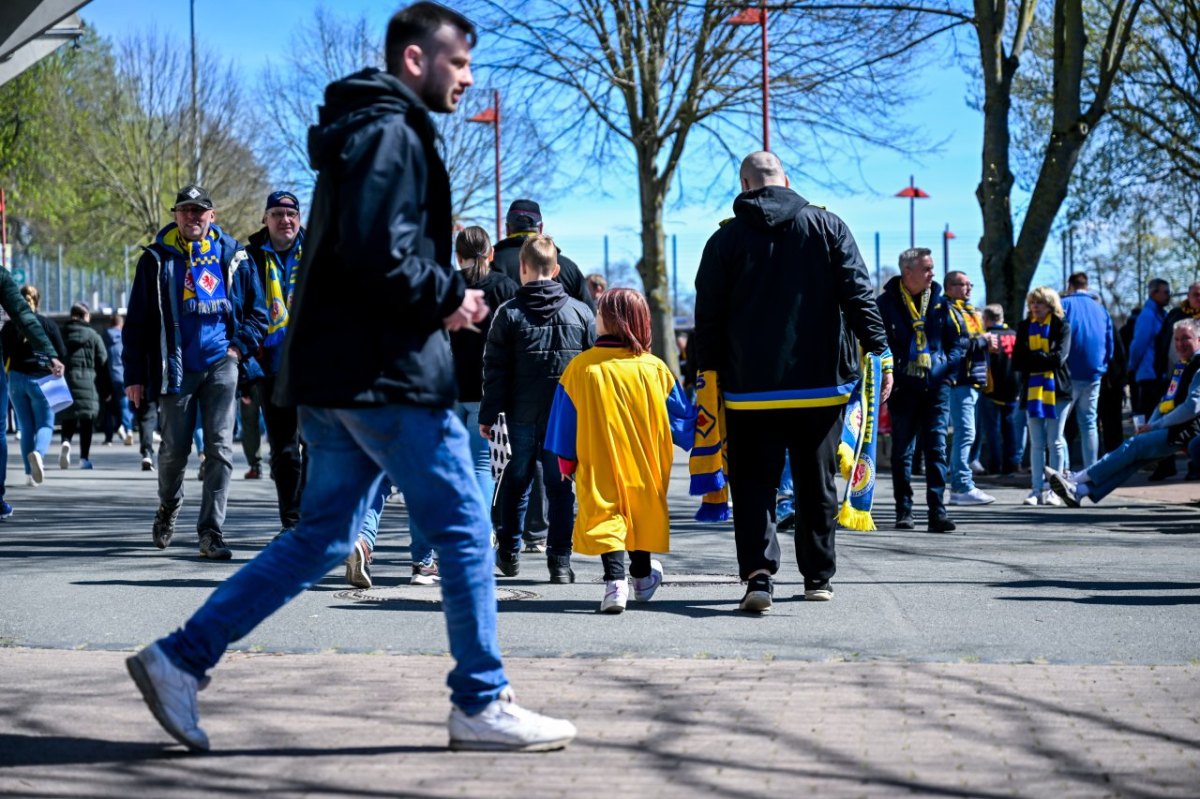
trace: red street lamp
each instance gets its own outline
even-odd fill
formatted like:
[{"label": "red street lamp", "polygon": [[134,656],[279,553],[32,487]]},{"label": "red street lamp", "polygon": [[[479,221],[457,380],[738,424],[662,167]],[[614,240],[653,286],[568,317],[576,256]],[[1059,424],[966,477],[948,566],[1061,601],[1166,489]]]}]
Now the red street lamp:
[{"label": "red street lamp", "polygon": [[501,190],[501,118],[500,95],[498,90],[494,90],[493,95],[494,102],[493,106],[469,118],[468,122],[491,124],[494,126],[495,138],[495,191],[496,213],[496,241],[499,241],[502,235],[501,222],[502,217]]},{"label": "red street lamp", "polygon": [[910,198],[910,248],[915,246],[915,200],[928,198],[931,196],[921,189],[915,186],[914,177],[910,175],[910,184],[895,195],[896,197]]},{"label": "red street lamp", "polygon": [[951,232],[948,223],[943,233],[943,246],[944,280],[950,269],[950,258],[949,241],[956,238],[955,234]]},{"label": "red street lamp", "polygon": [[769,81],[768,58],[768,21],[767,0],[761,0],[761,6],[757,8],[750,7],[742,10],[728,20],[726,24],[737,25],[749,25],[756,24],[761,25],[762,100],[763,149],[768,152],[770,148],[769,135]]}]

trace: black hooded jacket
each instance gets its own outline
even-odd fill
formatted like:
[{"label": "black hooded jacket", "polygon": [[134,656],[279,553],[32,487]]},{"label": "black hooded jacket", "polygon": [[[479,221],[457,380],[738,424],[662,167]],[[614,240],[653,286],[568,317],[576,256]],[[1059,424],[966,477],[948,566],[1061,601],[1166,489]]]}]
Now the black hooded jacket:
[{"label": "black hooded jacket", "polygon": [[299,278],[276,391],[276,403],[348,408],[398,403],[443,408],[456,400],[454,365],[443,319],[461,306],[466,282],[451,266],[452,219],[448,173],[436,149],[437,135],[427,107],[394,76],[369,68],[328,85],[318,124],[309,130],[309,155],[318,173],[306,235],[304,265]]},{"label": "black hooded jacket", "polygon": [[483,357],[484,388],[479,417],[480,425],[493,425],[500,412],[505,412],[508,423],[534,425],[544,431],[558,382],[567,365],[576,355],[592,346],[595,338],[594,317],[590,309],[580,301],[568,297],[560,283],[547,279],[530,282],[521,287],[514,298],[500,307],[492,323]]},{"label": "black hooded jacket", "polygon": [[887,350],[887,338],[875,303],[865,265],[847,225],[835,215],[809,202],[787,187],[771,186],[743,193],[734,200],[734,217],[711,236],[705,248],[696,279],[696,328],[689,342],[689,359],[695,358],[698,371],[716,370],[725,396],[771,392],[770,400],[779,407],[804,407],[796,403],[845,397],[844,388],[858,379],[857,341],[861,341],[865,351],[883,355]]},{"label": "black hooded jacket", "polygon": [[[587,288],[585,278],[580,268],[572,260],[561,253],[561,249],[556,248],[558,252],[559,273],[554,280],[562,285],[567,295],[582,302],[594,311],[595,303]],[[521,282],[519,252],[526,239],[525,235],[517,234],[505,238],[495,244],[492,268],[501,271],[520,286]]]},{"label": "black hooded jacket", "polygon": [[501,272],[491,269],[476,283],[469,283],[470,288],[482,291],[490,310],[486,319],[477,325],[478,332],[464,329],[450,334],[458,385],[458,398],[460,402],[480,402],[483,392],[483,355],[490,328],[499,307],[517,294],[520,286]]}]

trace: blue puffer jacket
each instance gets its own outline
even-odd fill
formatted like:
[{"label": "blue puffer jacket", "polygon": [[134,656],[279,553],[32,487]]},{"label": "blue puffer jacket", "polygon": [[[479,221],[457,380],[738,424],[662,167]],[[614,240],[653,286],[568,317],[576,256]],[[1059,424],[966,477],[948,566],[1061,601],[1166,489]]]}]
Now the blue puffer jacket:
[{"label": "blue puffer jacket", "polygon": [[1154,344],[1166,318],[1167,311],[1152,299],[1147,299],[1136,321],[1129,353],[1128,370],[1135,382],[1162,380],[1166,376],[1158,374],[1155,367]]},{"label": "blue puffer jacket", "polygon": [[931,357],[931,367],[924,377],[907,375],[906,368],[913,355],[913,334],[912,317],[901,294],[903,290],[901,279],[898,275],[891,279],[877,299],[879,310],[886,330],[890,348],[895,360],[895,380],[896,390],[906,389],[915,390],[948,382],[958,375],[965,353],[966,337],[959,335],[957,326],[950,321],[950,309],[937,281],[932,284],[931,295],[926,315],[925,329]]},{"label": "blue puffer jacket", "polygon": [[[144,386],[147,401],[152,401],[162,395],[179,393],[183,376],[183,344],[179,327],[183,287],[176,282],[175,261],[182,257],[158,242],[173,224],[160,233],[156,242],[145,248],[137,266],[123,333],[125,386]],[[212,228],[218,235],[222,249],[221,269],[232,309],[225,317],[228,341],[239,351],[243,362],[257,351],[266,331],[267,319],[262,290],[251,261],[240,244],[214,224]]]}]

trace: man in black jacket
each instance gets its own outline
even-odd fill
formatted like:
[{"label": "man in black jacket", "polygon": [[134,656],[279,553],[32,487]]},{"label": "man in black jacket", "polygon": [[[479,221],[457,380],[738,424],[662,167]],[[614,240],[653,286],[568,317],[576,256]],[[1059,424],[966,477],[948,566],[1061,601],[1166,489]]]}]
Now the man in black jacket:
[{"label": "man in black jacket", "polygon": [[896,506],[896,529],[914,529],[911,475],[914,448],[920,445],[925,461],[929,531],[943,533],[957,529],[945,510],[944,492],[947,475],[946,442],[946,421],[949,413],[950,383],[961,367],[966,344],[950,317],[951,311],[939,285],[933,278],[934,268],[930,249],[912,248],[901,253],[899,260],[901,274],[887,282],[877,302],[896,361],[897,377],[895,389],[888,406],[892,425],[892,475]]},{"label": "man in black jacket", "polygon": [[272,397],[282,358],[282,345],[288,328],[304,250],[305,228],[301,225],[299,200],[292,192],[276,191],[268,196],[263,219],[265,226],[249,238],[246,250],[256,268],[259,281],[263,287],[268,318],[267,332],[259,353],[245,364],[243,394],[251,398],[252,417],[249,421],[243,414],[243,431],[249,423],[258,424],[258,408],[262,410],[270,447],[271,475],[275,484],[282,533],[290,532],[299,523],[303,468],[296,406],[277,404]]},{"label": "man in black jacket", "polygon": [[526,239],[520,251],[520,275],[523,283],[516,296],[500,308],[493,320],[483,358],[484,390],[479,413],[480,433],[488,439],[501,411],[505,413],[512,453],[500,483],[501,520],[496,565],[505,576],[517,576],[526,493],[533,477],[534,463],[542,464],[548,508],[547,562],[552,583],[570,583],[575,579],[570,566],[574,517],[574,500],[570,482],[562,479],[555,454],[543,448],[552,402],[560,378],[570,360],[594,343],[594,315],[588,306],[568,296],[554,277],[558,273],[557,248],[549,237],[535,235]]},{"label": "man in black jacket", "polygon": [[126,662],[159,723],[192,750],[209,748],[196,711],[196,690],[228,646],[348,557],[370,498],[387,473],[405,494],[409,513],[440,553],[443,605],[455,665],[447,681],[451,690],[450,747],[496,750],[544,750],[564,747],[576,734],[571,723],[547,718],[516,706],[504,672],[496,631],[496,604],[487,507],[472,473],[466,430],[450,411],[456,394],[447,332],[480,322],[488,311],[479,291],[468,290],[450,262],[452,220],[449,185],[430,111],[451,113],[472,81],[470,66],[475,29],[464,17],[433,2],[419,2],[397,13],[390,21],[385,45],[387,72],[367,69],[330,84],[309,140],[310,157],[317,171],[305,261],[298,284],[276,389],[278,404],[297,403],[302,434],[310,449],[312,481],[305,488],[299,527],[273,543],[219,587],[185,626]]},{"label": "man in black jacket", "polygon": [[[521,284],[519,253],[526,239],[542,233],[544,227],[539,203],[528,199],[519,199],[512,202],[506,215],[506,237],[495,245],[492,268],[502,271],[515,282]],[[582,271],[574,262],[559,251],[557,255],[559,271],[554,280],[562,286],[568,296],[584,303],[594,312],[595,302]]]},{"label": "man in black jacket", "polygon": [[865,265],[845,222],[792,191],[778,157],[758,151],[742,161],[740,176],[743,192],[734,200],[734,217],[708,239],[696,279],[696,326],[689,344],[699,372],[716,371],[726,407],[729,475],[740,576],[749,583],[739,609],[760,613],[772,607],[773,576],[781,564],[776,532],[776,496],[786,452],[790,452],[795,489],[797,558],[808,600],[832,599],[830,580],[835,573],[836,451],[842,428],[842,411],[859,376],[858,341],[866,352],[884,356],[883,398],[891,391],[891,361]]}]

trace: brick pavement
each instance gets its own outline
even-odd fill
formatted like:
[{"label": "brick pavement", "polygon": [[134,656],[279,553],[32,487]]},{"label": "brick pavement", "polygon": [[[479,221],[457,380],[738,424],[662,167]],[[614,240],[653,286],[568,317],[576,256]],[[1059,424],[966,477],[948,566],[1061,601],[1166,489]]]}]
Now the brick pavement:
[{"label": "brick pavement", "polygon": [[201,695],[201,712],[215,749],[209,756],[187,755],[158,728],[123,671],[123,653],[10,649],[0,649],[0,794],[27,796],[208,796],[269,793],[277,796],[588,797],[619,795],[751,797],[796,795],[800,791],[838,796],[1186,797],[1200,794],[1200,665],[1155,667],[959,663],[748,661],[741,660],[509,659],[517,693],[532,707],[574,719],[581,738],[566,752],[537,755],[454,754],[444,749],[447,657],[232,654],[214,674],[214,684]]}]

